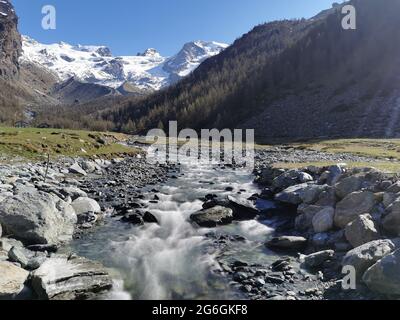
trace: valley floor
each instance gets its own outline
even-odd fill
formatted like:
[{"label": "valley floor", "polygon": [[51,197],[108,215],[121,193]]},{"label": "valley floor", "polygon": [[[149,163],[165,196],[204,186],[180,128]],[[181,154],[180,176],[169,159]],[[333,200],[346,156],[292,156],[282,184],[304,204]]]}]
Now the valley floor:
[{"label": "valley floor", "polygon": [[[267,300],[378,299],[397,296],[398,291],[391,283],[398,283],[398,273],[384,271],[390,267],[388,259],[399,259],[397,252],[400,229],[400,212],[397,208],[400,190],[397,178],[400,140],[342,140],[271,146],[257,145],[255,175],[242,173],[240,168],[219,167],[215,168],[191,165],[149,165],[139,144],[136,148],[131,137],[116,134],[46,129],[30,129],[0,128],[0,147],[3,164],[0,168],[0,256],[0,268],[4,276],[0,280],[0,298],[79,299],[83,298],[186,299],[218,298]],[[350,265],[357,271],[357,290],[343,290],[341,268]],[[188,260],[195,261],[197,276],[192,278],[193,271]],[[27,225],[15,224],[15,214]],[[71,280],[78,286],[71,291]],[[48,152],[51,162],[46,164]],[[67,271],[78,266],[73,273]]]}]

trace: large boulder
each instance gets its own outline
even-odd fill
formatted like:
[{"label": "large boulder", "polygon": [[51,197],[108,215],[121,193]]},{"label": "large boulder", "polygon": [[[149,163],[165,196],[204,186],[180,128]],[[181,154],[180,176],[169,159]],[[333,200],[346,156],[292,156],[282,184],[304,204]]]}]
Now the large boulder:
[{"label": "large boulder", "polygon": [[375,196],[373,192],[367,191],[361,191],[359,192],[354,192],[350,194],[337,204],[335,214],[334,221],[336,226],[340,228],[344,228],[347,224],[351,222],[361,214],[370,213],[376,203]]},{"label": "large boulder", "polygon": [[307,239],[303,237],[289,236],[284,236],[280,237],[277,237],[272,239],[265,244],[268,248],[273,249],[285,249],[294,250],[301,249],[305,247],[307,243]]},{"label": "large boulder", "polygon": [[10,262],[4,261],[0,261],[0,299],[12,299],[17,297],[23,291],[25,283],[30,273],[19,267]]},{"label": "large boulder", "polygon": [[347,240],[354,248],[362,245],[369,242],[379,239],[379,234],[375,226],[375,224],[370,214],[365,214],[359,216],[353,221],[348,224],[345,229],[345,235]]},{"label": "large boulder", "polygon": [[313,228],[312,221],[316,213],[320,212],[324,207],[312,205],[302,204],[298,207],[297,211],[299,215],[296,217],[295,222],[295,229],[298,231],[304,232],[312,229]]},{"label": "large boulder", "polygon": [[242,199],[238,199],[231,196],[227,197],[228,202],[227,206],[233,210],[233,215],[235,220],[251,220],[257,217],[260,213],[254,203],[248,200]]},{"label": "large boulder", "polygon": [[362,188],[363,181],[363,177],[355,175],[344,178],[335,185],[335,187],[336,195],[341,199],[345,198],[348,194],[358,191]]},{"label": "large boulder", "polygon": [[313,180],[312,176],[304,172],[294,169],[284,172],[284,173],[277,177],[273,180],[272,187],[276,190],[283,190],[294,185],[313,181]]},{"label": "large boulder", "polygon": [[392,295],[400,296],[400,250],[398,250],[393,253],[386,256],[380,260],[366,271],[363,277],[363,280],[370,290],[381,294]]},{"label": "large boulder", "polygon": [[66,255],[54,255],[45,261],[37,270],[32,273],[32,284],[35,291],[40,299],[61,300],[74,300],[89,299],[94,297],[99,293],[108,290],[112,287],[112,280],[108,273],[101,264],[81,257],[70,257]]},{"label": "large boulder", "polygon": [[265,167],[267,168],[263,168],[258,178],[257,182],[263,185],[271,186],[275,178],[276,178],[285,172],[283,169],[280,169],[272,167]]},{"label": "large boulder", "polygon": [[304,188],[300,194],[300,197],[303,203],[308,204],[313,204],[318,201],[319,197],[322,192],[327,190],[330,186],[324,185],[311,184]]},{"label": "large boulder", "polygon": [[331,207],[326,207],[321,210],[315,214],[312,221],[313,229],[315,233],[323,233],[329,231],[333,228],[334,224],[334,219],[335,209]]},{"label": "large boulder", "polygon": [[77,215],[88,213],[88,212],[99,213],[101,212],[101,208],[99,204],[93,199],[86,197],[80,197],[75,200],[71,204],[75,211]]},{"label": "large boulder", "polygon": [[327,261],[333,258],[334,256],[334,251],[332,250],[325,250],[327,251],[322,251],[314,253],[304,257],[304,264],[309,268],[315,268],[320,266]]},{"label": "large boulder", "polygon": [[283,203],[287,203],[295,205],[298,205],[302,203],[302,199],[301,196],[306,188],[308,187],[308,184],[304,183],[305,184],[300,184],[289,187],[279,193],[275,196],[275,200]]},{"label": "large boulder", "polygon": [[71,240],[74,230],[74,226],[77,221],[77,217],[73,208],[65,202],[54,195],[41,192],[28,192],[18,194],[12,197],[9,197],[0,203],[0,222],[4,227],[6,234],[9,234],[28,245],[33,244],[56,244]]},{"label": "large boulder", "polygon": [[232,222],[234,218],[232,209],[220,206],[216,206],[212,208],[205,209],[193,214],[190,216],[191,220],[201,227],[210,228],[215,227],[219,225],[224,225],[228,224]]},{"label": "large boulder", "polygon": [[383,220],[382,223],[384,230],[392,234],[397,236],[400,235],[400,198],[399,198],[391,204],[387,209],[386,211],[386,215]]},{"label": "large boulder", "polygon": [[350,251],[346,254],[342,261],[342,266],[353,266],[355,269],[359,280],[360,280],[365,271],[381,259],[394,251],[396,247],[394,243],[390,240],[377,240],[365,244]]}]

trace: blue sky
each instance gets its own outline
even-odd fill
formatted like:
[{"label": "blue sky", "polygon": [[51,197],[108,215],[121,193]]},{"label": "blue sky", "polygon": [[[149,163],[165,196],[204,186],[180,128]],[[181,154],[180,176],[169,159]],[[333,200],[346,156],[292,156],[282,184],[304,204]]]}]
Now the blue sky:
[{"label": "blue sky", "polygon": [[[195,40],[212,40],[230,43],[260,23],[286,18],[310,17],[322,10],[330,7],[334,0],[113,0],[109,1],[99,0],[11,0],[14,4],[20,19],[20,32],[44,43],[50,43],[63,41],[74,44],[99,45],[108,45],[115,55],[134,55],[150,47],[154,47],[164,55],[171,55],[177,52],[184,43]],[[42,14],[41,10],[43,6],[50,4],[57,8],[57,29],[44,31],[41,27]]]}]

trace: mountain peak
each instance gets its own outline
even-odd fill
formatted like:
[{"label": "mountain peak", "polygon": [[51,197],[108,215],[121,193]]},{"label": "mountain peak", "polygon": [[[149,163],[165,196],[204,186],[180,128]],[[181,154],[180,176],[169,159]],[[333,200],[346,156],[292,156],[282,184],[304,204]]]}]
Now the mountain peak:
[{"label": "mountain peak", "polygon": [[138,56],[147,57],[161,57],[160,53],[155,49],[153,48],[150,48],[146,49],[143,53],[139,53]]}]

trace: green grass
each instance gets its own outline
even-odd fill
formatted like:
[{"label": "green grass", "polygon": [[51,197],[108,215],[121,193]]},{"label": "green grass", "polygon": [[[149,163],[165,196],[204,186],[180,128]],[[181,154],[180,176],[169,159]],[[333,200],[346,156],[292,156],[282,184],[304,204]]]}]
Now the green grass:
[{"label": "green grass", "polygon": [[118,143],[125,140],[127,136],[120,134],[70,130],[48,129],[24,128],[16,128],[0,127],[0,157],[5,161],[18,157],[23,159],[32,160],[41,160],[49,154],[52,158],[61,156],[82,157],[89,157],[100,156],[105,158],[123,154],[136,154],[138,150],[124,146]]},{"label": "green grass", "polygon": [[[374,159],[372,162],[349,162],[346,164],[350,167],[373,167],[382,171],[392,173],[400,173],[400,139],[338,139],[336,140],[325,140],[311,141],[299,143],[287,144],[286,145],[294,148],[306,150],[312,150],[335,154],[349,154]],[[328,166],[334,164],[333,162],[311,162],[309,163],[279,163],[275,164],[276,167],[285,168],[302,168],[310,165],[321,166]],[[267,148],[270,146],[262,145],[258,145],[257,148]]]}]

